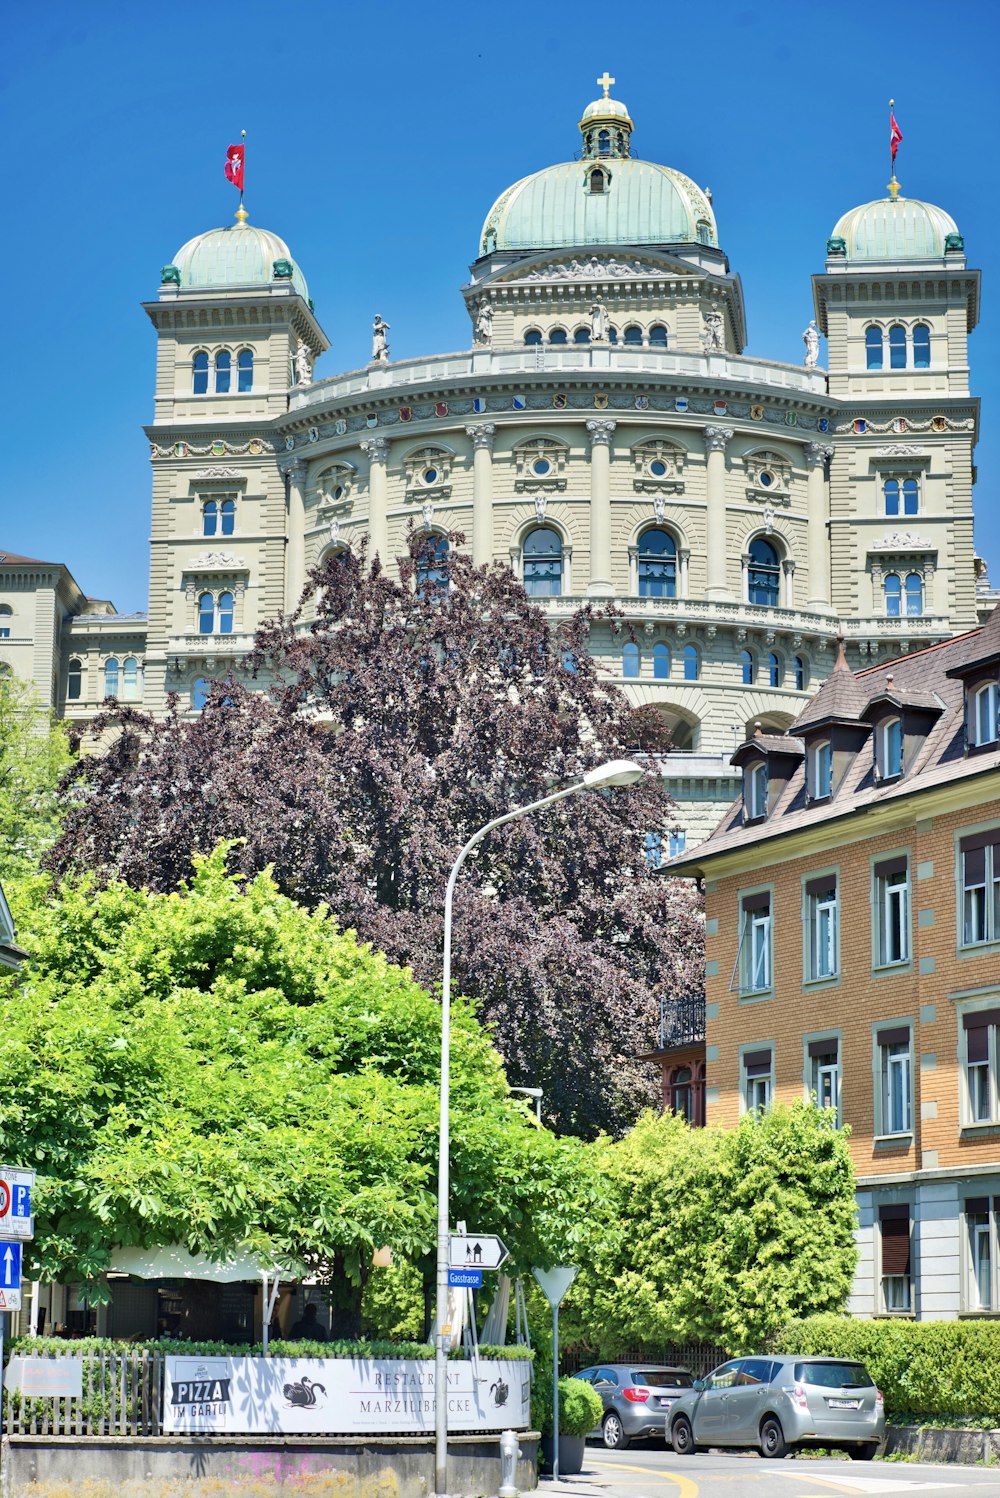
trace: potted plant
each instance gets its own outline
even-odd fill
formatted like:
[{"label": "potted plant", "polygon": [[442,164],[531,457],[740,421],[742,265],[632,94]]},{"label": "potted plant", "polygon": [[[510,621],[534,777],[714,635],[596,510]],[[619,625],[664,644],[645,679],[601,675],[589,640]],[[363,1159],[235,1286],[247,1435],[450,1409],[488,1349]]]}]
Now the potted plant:
[{"label": "potted plant", "polygon": [[[588,1382],[571,1377],[561,1377],[559,1383],[559,1476],[575,1475],[582,1471],[585,1453],[586,1436],[599,1425],[603,1410],[602,1400]],[[537,1366],[532,1387],[532,1425],[542,1433],[541,1450],[547,1468],[551,1470],[553,1462],[552,1387],[551,1376]]]}]

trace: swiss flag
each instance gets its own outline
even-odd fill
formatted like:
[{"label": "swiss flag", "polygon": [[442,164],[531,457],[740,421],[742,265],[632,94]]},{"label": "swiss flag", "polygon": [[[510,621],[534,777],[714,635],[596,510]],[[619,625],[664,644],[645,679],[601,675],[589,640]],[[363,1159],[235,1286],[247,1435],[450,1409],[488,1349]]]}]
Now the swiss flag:
[{"label": "swiss flag", "polygon": [[903,138],[903,134],[896,122],[893,111],[890,114],[890,139],[891,159],[894,165],[898,147]]},{"label": "swiss flag", "polygon": [[231,144],[228,148],[224,170],[226,178],[242,193],[244,186],[244,174],[245,144]]}]

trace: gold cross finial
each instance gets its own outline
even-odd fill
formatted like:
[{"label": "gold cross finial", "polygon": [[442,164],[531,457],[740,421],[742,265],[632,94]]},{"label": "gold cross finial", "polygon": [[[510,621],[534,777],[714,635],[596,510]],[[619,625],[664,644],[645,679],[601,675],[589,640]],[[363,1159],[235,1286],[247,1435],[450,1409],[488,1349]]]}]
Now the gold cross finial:
[{"label": "gold cross finial", "polygon": [[606,69],[604,74],[596,80],[597,84],[603,87],[604,95],[605,100],[609,97],[609,93],[610,87],[616,83],[616,79],[608,74]]}]

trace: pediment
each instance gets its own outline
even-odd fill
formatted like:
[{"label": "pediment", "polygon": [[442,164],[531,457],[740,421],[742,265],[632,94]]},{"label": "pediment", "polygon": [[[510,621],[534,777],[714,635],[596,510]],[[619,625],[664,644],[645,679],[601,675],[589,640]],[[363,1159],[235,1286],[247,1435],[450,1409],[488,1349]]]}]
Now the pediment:
[{"label": "pediment", "polygon": [[612,284],[629,280],[681,275],[688,277],[692,275],[708,276],[704,270],[679,258],[646,249],[630,252],[609,250],[600,251],[586,250],[573,251],[569,250],[551,251],[518,261],[490,280],[489,284],[545,281]]}]

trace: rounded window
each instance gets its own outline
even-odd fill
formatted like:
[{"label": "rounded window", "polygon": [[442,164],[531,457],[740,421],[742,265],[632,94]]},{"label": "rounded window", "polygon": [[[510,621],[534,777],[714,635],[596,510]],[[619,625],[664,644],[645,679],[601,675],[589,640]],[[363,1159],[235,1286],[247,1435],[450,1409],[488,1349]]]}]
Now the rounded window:
[{"label": "rounded window", "polygon": [[533,530],[526,536],[522,548],[523,570],[523,584],[526,594],[535,597],[558,597],[561,592],[563,563],[562,541],[558,533],[550,527],[542,527]]},{"label": "rounded window", "polygon": [[760,471],[759,476],[759,482],[762,486],[767,488],[772,487],[775,481],[773,473],[769,470],[765,469]]},{"label": "rounded window", "polygon": [[574,343],[580,345],[589,344],[591,340],[591,334],[589,328],[582,327],[575,330],[574,335]]},{"label": "rounded window", "polygon": [[753,655],[748,649],[743,649],[740,653],[740,660],[742,679],[744,685],[753,685],[755,680],[756,668],[755,660]]},{"label": "rounded window", "polygon": [[655,679],[664,680],[670,678],[671,658],[669,645],[664,642],[658,642],[653,649],[653,673]]},{"label": "rounded window", "polygon": [[670,532],[657,528],[646,530],[639,539],[638,552],[638,584],[640,597],[677,597],[676,543]]},{"label": "rounded window", "polygon": [[756,537],[751,543],[749,549],[748,588],[748,602],[769,607],[778,607],[780,599],[780,568],[777,550],[771,543],[762,537]]},{"label": "rounded window", "polygon": [[83,672],[82,661],[78,659],[71,659],[68,664],[67,683],[67,696],[69,700],[80,700],[82,693],[82,678]]},{"label": "rounded window", "polygon": [[536,476],[543,477],[549,474],[551,470],[551,464],[549,460],[540,456],[534,460],[532,464],[532,471]]},{"label": "rounded window", "polygon": [[432,466],[427,468],[423,471],[422,478],[425,485],[432,485],[437,482],[439,475],[438,470]]},{"label": "rounded window", "polygon": [[659,478],[667,476],[668,470],[666,463],[661,459],[652,459],[648,465],[648,471],[654,477]]},{"label": "rounded window", "polygon": [[665,349],[668,344],[668,335],[667,328],[663,325],[659,324],[655,324],[650,328],[649,337],[650,346]]},{"label": "rounded window", "polygon": [[640,656],[639,645],[629,641],[623,648],[622,655],[623,677],[627,679],[638,678],[640,673]]},{"label": "rounded window", "polygon": [[566,345],[568,341],[567,331],[562,328],[554,328],[550,331],[549,338],[550,345]]},{"label": "rounded window", "polygon": [[199,351],[194,355],[193,364],[193,394],[204,394],[208,392],[209,370],[209,354],[204,351]]},{"label": "rounded window", "polygon": [[536,346],[542,344],[542,335],[539,329],[530,329],[525,333],[524,340],[525,344],[531,346]]},{"label": "rounded window", "polygon": [[627,345],[641,345],[643,340],[642,329],[636,325],[629,325],[624,332],[624,343]]},{"label": "rounded window", "polygon": [[208,700],[210,692],[210,685],[207,679],[199,677],[192,683],[191,692],[191,703],[192,709],[199,712],[203,710]]},{"label": "rounded window", "polygon": [[684,679],[691,681],[698,680],[700,676],[700,655],[697,647],[693,644],[685,645],[683,658],[684,666]]},{"label": "rounded window", "polygon": [[344,486],[338,484],[333,491],[333,496],[334,500],[338,501],[342,499],[344,495]]}]

